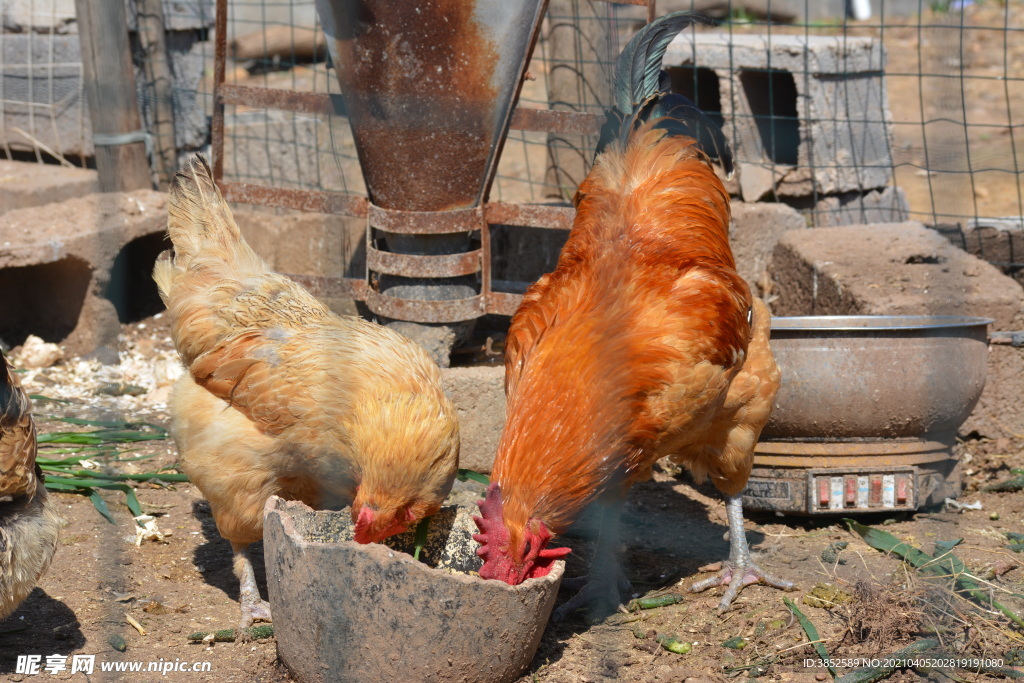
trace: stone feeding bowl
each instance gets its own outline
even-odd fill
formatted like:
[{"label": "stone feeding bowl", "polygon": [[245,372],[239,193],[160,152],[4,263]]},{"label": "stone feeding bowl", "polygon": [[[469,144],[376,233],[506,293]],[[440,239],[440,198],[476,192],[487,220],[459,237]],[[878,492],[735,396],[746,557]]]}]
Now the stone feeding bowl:
[{"label": "stone feeding bowl", "polygon": [[477,532],[472,519],[476,507],[447,506],[431,519],[427,541],[419,561],[411,556],[415,545],[415,532],[390,537],[385,544],[358,544],[353,541],[350,511],[315,511],[300,502],[271,497],[265,508],[264,539],[267,580],[279,656],[298,681],[305,683],[340,681],[437,681],[498,683],[517,679],[533,659],[556,598],[565,563],[558,562],[548,576],[511,586],[499,581],[484,580],[474,573],[482,566],[472,534]]}]

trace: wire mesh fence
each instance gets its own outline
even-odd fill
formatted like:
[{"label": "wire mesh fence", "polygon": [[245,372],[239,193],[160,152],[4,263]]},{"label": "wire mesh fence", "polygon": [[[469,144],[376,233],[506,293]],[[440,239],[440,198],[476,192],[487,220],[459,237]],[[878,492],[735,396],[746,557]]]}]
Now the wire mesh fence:
[{"label": "wire mesh fence", "polygon": [[[665,63],[676,87],[721,121],[736,153],[739,171],[730,188],[741,200],[785,202],[805,213],[811,225],[827,225],[910,218],[938,227],[976,251],[992,250],[994,237],[978,237],[985,225],[1003,237],[1023,227],[1021,123],[1014,116],[1024,102],[1024,6],[1010,2],[875,1],[870,18],[851,19],[843,2],[661,0],[658,13],[689,8],[716,16],[720,25],[688,32],[671,49]],[[73,6],[66,0],[4,0],[0,92],[0,141],[5,157],[86,162],[92,150],[87,109],[84,105]],[[344,118],[231,106],[226,113],[225,177],[268,185],[365,194],[352,135]],[[579,0],[552,0],[519,99],[520,106],[598,112],[608,104],[612,62],[620,47],[647,18],[643,7]],[[240,0],[229,3],[230,62],[226,82],[310,92],[340,93],[312,0]],[[205,146],[213,97],[212,5],[204,0],[165,4],[169,30],[166,49],[173,77],[174,142],[179,157]],[[506,140],[490,197],[502,201],[567,200],[592,163],[594,137],[512,130]],[[152,136],[170,135],[156,124],[155,105],[167,93],[156,88],[150,57],[135,38],[140,108]],[[986,255],[1001,264],[1023,260],[1000,252]],[[138,15],[141,0],[132,0],[130,14]],[[181,13],[200,19],[182,22]]]}]

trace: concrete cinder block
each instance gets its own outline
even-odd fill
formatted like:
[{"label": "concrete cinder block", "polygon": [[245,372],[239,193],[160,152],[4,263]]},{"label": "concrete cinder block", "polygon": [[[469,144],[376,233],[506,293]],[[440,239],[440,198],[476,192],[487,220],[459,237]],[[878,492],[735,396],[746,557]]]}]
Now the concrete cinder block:
[{"label": "concrete cinder block", "polygon": [[38,206],[95,193],[98,189],[98,176],[95,170],[16,161],[0,160],[0,214],[16,209]]},{"label": "concrete cinder block", "polygon": [[0,40],[1,61],[0,68],[4,99],[3,124],[0,128],[0,144],[22,151],[34,151],[38,142],[64,155],[91,156],[93,151],[91,123],[83,90],[80,45],[78,35],[43,35],[29,32],[22,34],[4,34]]},{"label": "concrete cinder block", "polygon": [[947,238],[955,245],[974,255],[991,263],[1024,285],[1024,217],[1006,217],[1004,218],[980,218],[968,220],[966,226],[954,225],[937,226],[936,230]]},{"label": "concrete cinder block", "polygon": [[[305,189],[316,188],[365,194],[365,188],[355,160],[355,150],[345,121],[341,121],[345,128],[333,128],[330,122],[314,116],[270,110],[240,112],[225,118],[225,178],[273,187]],[[347,156],[339,165],[339,156]]]},{"label": "concrete cinder block", "polygon": [[[161,238],[166,229],[165,195],[148,190],[129,193],[96,194],[31,208],[13,209],[0,217],[0,291],[19,292],[18,296],[0,298],[0,336],[10,343],[20,343],[19,337],[32,333],[54,342],[63,342],[70,354],[86,354],[101,350],[107,358],[114,352],[120,327],[117,308],[108,296],[117,258],[127,246],[150,238],[149,255],[155,260],[156,252],[166,247]],[[155,295],[155,285],[144,279],[153,266],[151,261],[141,266],[140,282],[124,283],[130,294],[150,286]]]},{"label": "concrete cinder block", "polygon": [[772,293],[767,269],[768,263],[779,239],[788,231],[806,228],[806,221],[796,210],[784,204],[774,203],[752,203],[732,201],[732,219],[729,238],[739,274],[744,278],[755,294],[764,297]]},{"label": "concrete cinder block", "polygon": [[[779,241],[769,268],[778,296],[773,309],[777,315],[956,315],[986,317],[995,321],[989,330],[1008,331],[1024,329],[1024,289],[993,266],[959,249],[936,232],[914,221],[897,224],[856,226],[787,232]],[[1024,414],[1018,409],[1019,397],[1024,391],[1024,351],[1006,346],[991,346],[990,350],[987,383],[979,404],[961,430],[964,435],[973,432],[992,438],[1006,437],[1021,445],[1024,430]]]},{"label": "concrete cinder block", "polygon": [[816,227],[834,227],[846,225],[857,225],[881,223],[899,223],[909,219],[910,208],[903,189],[890,186],[864,192],[851,192],[817,198],[811,197],[788,199],[787,203],[800,211],[807,219],[808,223]]},{"label": "concrete cinder block", "polygon": [[459,420],[461,441],[460,467],[486,473],[491,472],[496,452],[505,420],[504,365],[442,368],[442,385],[445,392],[455,405]]},{"label": "concrete cinder block", "polygon": [[[92,128],[82,78],[80,42],[78,34],[54,35],[26,33],[0,35],[0,77],[5,101],[0,128],[0,144],[22,151],[33,151],[40,145],[62,154],[87,157],[93,155]],[[170,32],[167,37],[168,56],[171,61],[176,146],[182,150],[196,150],[204,145],[208,135],[207,115],[199,95],[204,66],[204,54],[213,52],[211,47],[197,40],[196,32]],[[152,130],[154,119],[152,85],[141,67],[135,70],[140,112],[146,130]]]},{"label": "concrete cinder block", "polygon": [[[209,122],[207,112],[201,95],[203,75],[207,57],[213,55],[212,42],[199,41],[197,31],[171,31],[166,34],[165,41],[172,74],[172,99],[173,103],[175,144],[179,152],[186,153],[201,149],[206,143],[209,133]],[[142,65],[136,65],[135,73],[140,115],[144,127],[152,133],[164,133],[154,130],[156,98],[153,78]]]},{"label": "concrete cinder block", "polygon": [[[163,0],[162,6],[166,31],[193,31],[206,29],[214,26],[215,18],[215,5],[214,0]],[[137,31],[137,24],[138,9],[134,0],[126,0],[127,8],[126,20],[130,31]]]},{"label": "concrete cinder block", "polygon": [[673,75],[673,87],[692,97],[703,110],[722,119],[726,136],[733,144],[741,173],[755,178],[741,183],[744,200],[755,201],[771,190],[784,197],[842,193],[884,187],[892,181],[891,122],[883,76],[885,53],[880,41],[868,38],[683,32],[670,46],[663,62]]},{"label": "concrete cinder block", "polygon": [[[250,207],[234,209],[234,216],[245,238],[257,253],[277,272],[286,274],[309,275],[335,278],[346,277],[365,278],[365,220],[334,215],[294,212],[277,213],[272,210],[260,210]],[[357,315],[357,310],[353,299],[325,298],[324,302],[337,313],[344,315]]]},{"label": "concrete cinder block", "polygon": [[26,33],[31,32],[64,34],[77,32],[76,12],[74,0],[5,0],[2,6],[3,29],[5,33]]}]

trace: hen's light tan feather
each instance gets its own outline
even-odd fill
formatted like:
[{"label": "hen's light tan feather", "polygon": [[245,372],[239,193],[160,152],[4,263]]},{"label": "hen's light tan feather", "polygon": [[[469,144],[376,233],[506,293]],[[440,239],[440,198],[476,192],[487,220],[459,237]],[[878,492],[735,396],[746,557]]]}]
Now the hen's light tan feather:
[{"label": "hen's light tan feather", "polygon": [[174,342],[189,372],[176,387],[172,405],[175,433],[185,471],[209,499],[222,535],[234,541],[248,543],[262,536],[262,503],[272,493],[320,507],[367,504],[384,516],[408,506],[419,517],[435,512],[450,488],[457,468],[459,437],[454,409],[440,388],[440,370],[416,344],[388,329],[356,317],[339,317],[289,278],[271,272],[242,238],[202,159],[196,159],[180,171],[170,191],[168,230],[175,248],[173,258],[164,255],[153,273],[172,318]]}]

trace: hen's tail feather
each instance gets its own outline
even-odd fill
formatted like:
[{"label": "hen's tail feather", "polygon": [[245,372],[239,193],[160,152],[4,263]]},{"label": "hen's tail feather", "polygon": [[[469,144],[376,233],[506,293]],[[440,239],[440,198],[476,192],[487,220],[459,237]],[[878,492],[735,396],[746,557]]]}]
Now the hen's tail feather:
[{"label": "hen's tail feather", "polygon": [[678,33],[695,22],[714,26],[714,21],[705,15],[689,11],[681,11],[666,15],[645,26],[627,45],[617,61],[614,86],[615,106],[624,117],[629,118],[649,100],[661,91],[661,64],[668,46]]},{"label": "hen's tail feather", "polygon": [[673,135],[685,135],[696,139],[705,153],[720,160],[726,172],[731,175],[733,171],[732,155],[720,127],[687,98],[679,94],[669,92],[670,82],[661,68],[664,55],[668,46],[678,33],[695,22],[714,26],[714,20],[696,12],[682,11],[666,15],[647,25],[629,42],[617,61],[614,87],[615,105],[600,135],[598,154],[614,139],[625,145],[633,129],[641,122],[651,119],[664,119],[657,125]]},{"label": "hen's tail feather", "polygon": [[244,241],[229,209],[213,179],[211,168],[203,155],[196,155],[186,162],[176,174],[169,189],[168,210],[168,233],[175,249],[175,265],[186,266],[197,254],[223,251],[226,257],[235,252]]}]

